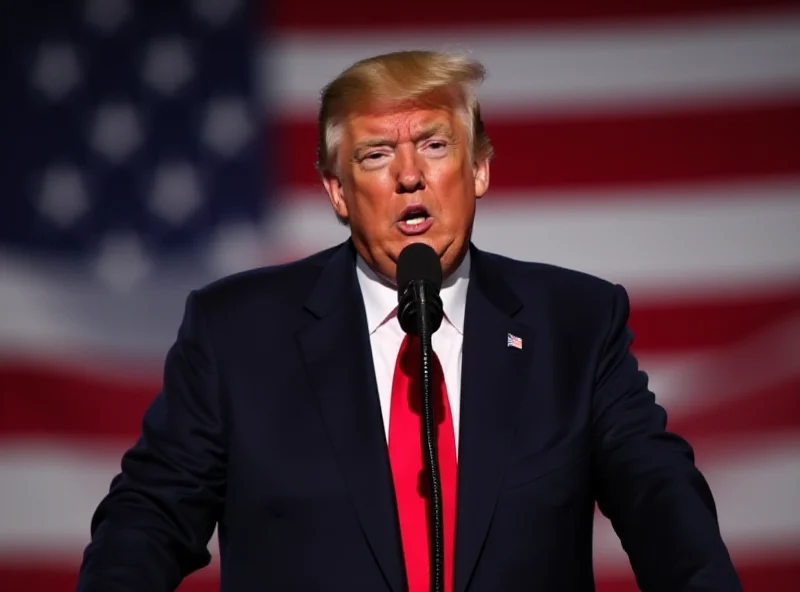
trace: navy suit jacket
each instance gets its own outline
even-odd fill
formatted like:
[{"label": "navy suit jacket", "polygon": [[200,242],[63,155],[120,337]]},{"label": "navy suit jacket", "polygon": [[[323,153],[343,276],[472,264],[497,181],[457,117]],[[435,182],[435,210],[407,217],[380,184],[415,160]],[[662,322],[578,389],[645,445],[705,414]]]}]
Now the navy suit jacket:
[{"label": "navy suit jacket", "polygon": [[[85,551],[78,588],[81,592],[174,591],[183,577],[209,563],[207,544],[218,524],[222,589],[229,592],[272,591],[402,592],[406,585],[389,461],[362,300],[355,272],[353,247],[350,241],[301,261],[238,274],[191,293],[177,338],[166,359],[163,389],[146,412],[139,441],[124,455],[121,470],[92,520],[92,540]],[[491,255],[472,246],[471,278],[466,304],[455,552],[454,592],[592,591],[592,531],[595,503],[609,517],[627,552],[642,591],[735,591],[741,588],[718,527],[712,495],[685,441],[665,431],[666,419],[629,349],[628,300],[623,288],[575,271]],[[508,333],[522,338],[522,349],[507,347]]]}]

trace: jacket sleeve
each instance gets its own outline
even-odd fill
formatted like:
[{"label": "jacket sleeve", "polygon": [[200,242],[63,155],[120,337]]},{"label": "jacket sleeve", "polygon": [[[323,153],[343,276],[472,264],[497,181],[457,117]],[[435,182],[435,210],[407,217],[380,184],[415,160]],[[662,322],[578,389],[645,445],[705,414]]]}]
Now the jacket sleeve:
[{"label": "jacket sleeve", "polygon": [[162,390],[145,412],[140,438],[123,456],[120,473],[113,479],[108,493],[98,506],[91,523],[91,541],[85,550],[79,576],[77,592],[158,592],[175,590],[185,576],[211,562],[207,544],[220,517],[226,483],[226,437],[219,374],[196,294],[192,293],[188,298],[177,338],[166,356]]},{"label": "jacket sleeve", "polygon": [[667,418],[665,410],[656,403],[654,394],[649,390],[647,375],[639,369],[637,361],[630,351],[632,336],[628,328],[629,300],[624,288],[615,285],[614,304],[595,379],[593,409],[595,482],[599,508],[612,524],[629,558],[639,586],[645,592],[717,591],[734,592],[742,589],[730,557],[721,536],[713,497],[707,482],[695,465],[693,449],[684,439],[666,430]]}]

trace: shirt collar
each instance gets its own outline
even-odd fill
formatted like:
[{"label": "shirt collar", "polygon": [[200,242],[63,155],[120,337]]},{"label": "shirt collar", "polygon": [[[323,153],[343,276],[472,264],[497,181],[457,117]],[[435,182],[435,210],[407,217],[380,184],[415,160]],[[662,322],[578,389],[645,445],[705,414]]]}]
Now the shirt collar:
[{"label": "shirt collar", "polygon": [[[358,254],[356,261],[356,271],[365,306],[369,333],[373,333],[384,323],[395,315],[397,306],[397,290],[377,275]],[[470,252],[466,256],[454,273],[444,280],[440,293],[445,318],[459,333],[463,334],[466,305],[466,299],[470,268]]]}]

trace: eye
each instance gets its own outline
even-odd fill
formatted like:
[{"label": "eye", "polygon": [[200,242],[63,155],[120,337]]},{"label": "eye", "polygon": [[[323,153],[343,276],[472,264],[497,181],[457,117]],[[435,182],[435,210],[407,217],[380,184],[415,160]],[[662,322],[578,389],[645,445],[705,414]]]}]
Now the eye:
[{"label": "eye", "polygon": [[372,151],[374,152],[369,152],[363,155],[359,160],[360,165],[365,168],[369,169],[378,167],[382,165],[388,156],[385,152],[381,151]]},{"label": "eye", "polygon": [[439,139],[428,141],[425,146],[425,150],[433,153],[434,154],[442,154],[447,149],[448,145],[446,141]]}]

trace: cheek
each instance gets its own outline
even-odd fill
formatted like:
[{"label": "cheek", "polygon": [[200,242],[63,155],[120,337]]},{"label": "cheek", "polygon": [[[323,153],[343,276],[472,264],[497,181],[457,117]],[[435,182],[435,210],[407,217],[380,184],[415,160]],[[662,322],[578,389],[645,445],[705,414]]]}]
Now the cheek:
[{"label": "cheek", "polygon": [[389,180],[387,175],[379,175],[364,175],[355,179],[350,191],[348,201],[351,217],[356,217],[366,221],[377,221],[387,217],[391,217],[391,209],[394,186]]},{"label": "cheek", "polygon": [[474,207],[474,180],[471,170],[465,171],[459,168],[440,172],[431,179],[431,183],[435,195],[439,196],[440,203],[447,218],[461,217],[468,214]]},{"label": "cheek", "polygon": [[360,173],[362,174],[354,174],[349,194],[355,199],[356,205],[363,207],[368,206],[379,201],[379,196],[386,194],[386,180],[384,175],[376,174]]}]

